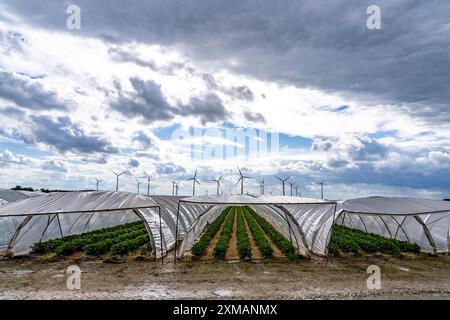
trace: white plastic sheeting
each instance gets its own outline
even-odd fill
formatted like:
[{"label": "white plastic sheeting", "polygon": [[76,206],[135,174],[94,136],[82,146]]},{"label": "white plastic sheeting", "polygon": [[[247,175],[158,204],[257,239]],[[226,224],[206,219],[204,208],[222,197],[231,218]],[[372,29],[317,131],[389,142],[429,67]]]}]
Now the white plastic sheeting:
[{"label": "white plastic sheeting", "polygon": [[22,200],[29,198],[29,196],[28,196],[22,192],[14,190],[6,189],[0,189],[0,205],[1,205]]},{"label": "white plastic sheeting", "polygon": [[[37,242],[108,227],[130,222],[136,221],[141,217],[140,210],[149,212],[158,210],[158,205],[150,199],[145,197],[123,192],[112,192],[99,191],[95,192],[78,192],[56,193],[30,198],[0,206],[0,225],[9,225],[8,231],[1,234],[0,253],[18,255],[28,253],[31,245]],[[152,242],[154,250],[158,250]],[[150,232],[148,224],[146,229]]]},{"label": "white plastic sheeting", "polygon": [[[15,231],[20,224],[22,219],[17,217],[8,217],[6,218],[0,218],[0,252],[6,250],[8,244]],[[29,198],[29,196],[19,191],[7,189],[0,189],[0,205],[2,205],[22,200]]]},{"label": "white plastic sheeting", "polygon": [[449,244],[450,240],[450,202],[446,201],[433,200],[402,197],[369,197],[348,200],[343,202],[339,211],[336,223],[352,228],[381,235],[386,237],[415,243],[421,247],[422,251],[436,253],[449,252],[450,248]]},{"label": "white plastic sheeting", "polygon": [[319,254],[325,254],[336,208],[336,202],[304,198],[281,196],[258,196],[240,195],[222,195],[218,196],[201,196],[182,199],[180,203],[182,207],[188,208],[187,211],[191,211],[198,206],[207,206],[207,209],[199,216],[198,221],[193,223],[193,227],[189,229],[185,237],[180,237],[183,241],[178,252],[178,257],[183,257],[185,252],[191,249],[196,240],[200,237],[204,230],[207,223],[215,220],[220,213],[226,206],[235,205],[247,205],[267,220],[297,248],[302,255],[307,256],[312,252]]}]

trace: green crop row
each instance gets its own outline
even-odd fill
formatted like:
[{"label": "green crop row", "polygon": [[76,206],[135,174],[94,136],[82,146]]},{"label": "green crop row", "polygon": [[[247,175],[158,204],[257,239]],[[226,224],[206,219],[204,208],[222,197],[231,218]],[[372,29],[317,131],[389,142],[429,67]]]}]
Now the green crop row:
[{"label": "green crop row", "polygon": [[137,222],[120,225],[113,227],[96,230],[81,234],[73,235],[37,243],[32,246],[32,252],[38,254],[43,254],[53,252],[64,254],[70,254],[90,244],[111,238],[115,238],[123,234],[135,231],[145,232],[145,227],[143,221],[137,221]]},{"label": "green crop row", "polygon": [[289,260],[294,261],[299,259],[299,255],[296,252],[294,245],[289,241],[280,233],[268,222],[264,218],[259,215],[253,210],[247,207],[246,209],[250,212],[253,217],[264,231],[272,240],[275,244],[280,250],[282,252],[287,256]]},{"label": "green crop row", "polygon": [[371,253],[376,252],[386,253],[395,255],[399,255],[403,252],[420,253],[420,247],[416,244],[412,244],[407,242],[394,239],[385,238],[385,237],[371,233],[367,233],[359,230],[353,229],[338,225],[334,225],[332,231],[332,236],[328,248],[329,253],[337,254],[340,252],[348,252],[357,253],[360,251]]},{"label": "green crop row", "polygon": [[223,259],[228,249],[229,243],[229,241],[232,235],[235,215],[235,207],[232,207],[229,214],[226,219],[218,241],[213,251],[215,257]]},{"label": "green crop row", "polygon": [[249,207],[243,207],[244,216],[247,221],[250,230],[257,246],[261,252],[262,255],[266,258],[271,258],[273,255],[273,250],[269,243],[265,237],[262,230],[257,223],[253,216],[249,211]]},{"label": "green crop row", "polygon": [[123,255],[127,254],[131,251],[139,248],[145,244],[149,242],[149,238],[148,234],[144,234],[139,236],[132,239],[126,240],[113,245],[111,249],[112,254],[117,255]]},{"label": "green crop row", "polygon": [[251,248],[247,231],[245,224],[244,215],[241,207],[238,208],[237,223],[237,243],[238,253],[241,258],[250,257],[251,257]]},{"label": "green crop row", "polygon": [[100,254],[107,252],[112,245],[138,237],[142,235],[147,235],[145,229],[137,229],[139,230],[134,230],[124,233],[107,233],[85,237],[84,237],[70,241],[57,248],[55,251],[57,254],[64,255],[69,255],[81,250],[85,250],[87,254],[91,255],[95,255]]},{"label": "green crop row", "polygon": [[210,225],[197,242],[193,246],[191,250],[193,256],[198,257],[202,256],[205,252],[206,249],[209,245],[214,236],[216,235],[230,210],[230,206],[229,208],[224,209],[217,219],[212,223]]},{"label": "green crop row", "polygon": [[117,237],[104,239],[104,240],[92,243],[83,247],[83,250],[89,255],[96,255],[103,254],[109,251],[113,246],[122,242],[129,241],[141,236],[148,236],[147,232],[142,230],[136,230],[128,233],[123,234]]}]

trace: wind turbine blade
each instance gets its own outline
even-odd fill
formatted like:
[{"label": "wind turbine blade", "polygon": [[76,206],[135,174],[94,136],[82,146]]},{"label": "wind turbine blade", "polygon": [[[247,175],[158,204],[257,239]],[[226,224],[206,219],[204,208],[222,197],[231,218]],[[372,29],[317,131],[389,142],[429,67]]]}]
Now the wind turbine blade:
[{"label": "wind turbine blade", "polygon": [[282,182],[283,182],[283,180],[277,176],[274,176],[274,177]]},{"label": "wind turbine blade", "polygon": [[242,177],[242,173],[238,165],[237,168],[241,177]]},{"label": "wind turbine blade", "polygon": [[242,176],[241,179],[240,177],[234,186],[237,186],[242,179]]}]

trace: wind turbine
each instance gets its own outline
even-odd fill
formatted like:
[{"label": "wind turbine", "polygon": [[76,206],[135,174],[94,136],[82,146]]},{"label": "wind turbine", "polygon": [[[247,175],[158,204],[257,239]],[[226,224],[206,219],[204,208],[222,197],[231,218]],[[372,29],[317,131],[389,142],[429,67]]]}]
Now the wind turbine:
[{"label": "wind turbine", "polygon": [[178,184],[176,181],[172,181],[172,195],[176,195],[177,194]]},{"label": "wind turbine", "polygon": [[175,184],[175,195],[178,195],[179,185],[179,184],[177,181]]},{"label": "wind turbine", "polygon": [[210,181],[216,182],[217,186],[217,195],[219,195],[219,191],[222,189],[220,183],[220,182],[223,177],[221,176],[217,179],[213,179]]},{"label": "wind turbine", "polygon": [[263,178],[260,182],[261,194],[264,195],[265,193],[265,181]]},{"label": "wind turbine", "polygon": [[285,196],[285,182],[290,178],[292,177],[290,176],[287,178],[283,179],[277,176],[273,176],[282,182],[282,195]]},{"label": "wind turbine", "polygon": [[325,184],[326,186],[325,180],[323,180],[320,182],[317,183],[321,186],[321,199],[324,199],[324,195],[323,188]]},{"label": "wind turbine", "polygon": [[116,191],[118,191],[119,181],[119,177],[124,174],[126,173],[126,171],[122,172],[119,174],[113,171],[111,171],[115,176],[116,174]]},{"label": "wind turbine", "polygon": [[301,198],[302,194],[302,191],[298,191],[298,186],[295,187],[296,193],[297,198],[299,195]]},{"label": "wind turbine", "polygon": [[151,177],[147,175],[145,175],[140,178],[144,178],[147,179],[147,195],[149,195],[150,187],[150,185]]},{"label": "wind turbine", "polygon": [[98,192],[99,189],[99,185],[101,181],[102,183],[102,180],[96,179],[95,178],[96,182],[96,189]]},{"label": "wind turbine", "polygon": [[235,185],[237,185],[240,181],[241,183],[241,193],[239,194],[243,195],[244,193],[244,179],[248,178],[252,178],[248,176],[244,176],[241,171],[239,167],[237,167],[239,172],[240,177]]},{"label": "wind turbine", "polygon": [[288,183],[290,186],[290,195],[292,198],[293,194],[293,186],[296,184],[292,182],[287,181],[289,182]]},{"label": "wind turbine", "polygon": [[195,196],[195,186],[196,182],[198,184],[200,184],[196,178],[197,174],[197,170],[196,169],[194,176],[191,178],[187,179],[187,181],[191,181],[192,179],[193,183],[193,196]]},{"label": "wind turbine", "polygon": [[137,193],[139,196],[140,192],[140,186],[141,182],[137,179],[139,178],[135,178],[137,186]]}]

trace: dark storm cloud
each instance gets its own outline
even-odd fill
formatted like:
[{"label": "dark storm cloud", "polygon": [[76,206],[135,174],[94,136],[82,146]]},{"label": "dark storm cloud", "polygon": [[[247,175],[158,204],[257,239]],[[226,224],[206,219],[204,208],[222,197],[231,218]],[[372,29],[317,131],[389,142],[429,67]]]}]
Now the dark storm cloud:
[{"label": "dark storm cloud", "polygon": [[151,138],[143,132],[141,131],[139,131],[135,133],[133,138],[132,140],[138,143],[145,149],[146,149],[153,145],[152,144]]},{"label": "dark storm cloud", "polygon": [[130,81],[134,91],[126,97],[120,86],[115,86],[119,91],[119,98],[111,104],[111,108],[121,113],[130,118],[143,118],[146,122],[151,123],[157,121],[167,121],[173,119],[173,112],[174,108],[169,105],[161,90],[161,86],[151,80],[144,81],[138,78],[131,78]]},{"label": "dark storm cloud", "polygon": [[17,108],[11,107],[7,107],[5,108],[1,108],[0,110],[0,114],[7,116],[11,118],[15,118],[19,119],[24,117],[25,116],[25,112],[24,111]]},{"label": "dark storm cloud", "polygon": [[64,173],[68,171],[64,162],[55,160],[49,160],[51,161],[46,161],[41,165],[42,169],[50,171],[59,172],[60,172]]},{"label": "dark storm cloud", "polygon": [[128,165],[131,167],[135,168],[139,167],[140,163],[135,159],[131,159],[128,161]]},{"label": "dark storm cloud", "polygon": [[197,97],[191,97],[188,104],[179,106],[178,110],[176,110],[176,114],[183,116],[193,116],[197,117],[201,120],[202,124],[213,122],[222,122],[230,118],[231,116],[224,106],[220,98],[216,94],[212,93],[208,93],[203,96]]},{"label": "dark storm cloud", "polygon": [[115,85],[118,92],[118,99],[111,103],[111,108],[130,118],[140,118],[148,123],[152,123],[156,121],[167,121],[171,120],[176,116],[181,116],[185,117],[190,116],[198,118],[204,124],[212,122],[222,122],[228,120],[231,116],[224,106],[220,98],[215,93],[207,93],[201,96],[191,97],[187,104],[179,103],[175,106],[170,105],[162,92],[160,85],[151,80],[144,80],[134,77],[129,79],[133,88],[133,92],[124,92],[120,84]]},{"label": "dark storm cloud", "polygon": [[43,143],[55,149],[61,153],[69,152],[84,153],[92,153],[96,152],[105,153],[118,153],[117,149],[113,147],[110,143],[102,138],[95,136],[91,136],[85,133],[83,129],[77,124],[72,122],[68,116],[60,117],[56,119],[56,121],[47,116],[38,116],[32,115],[30,117],[31,121],[29,134],[22,135],[22,139],[27,143]]},{"label": "dark storm cloud", "polygon": [[178,175],[185,173],[186,173],[186,169],[172,162],[168,162],[166,163],[161,163],[157,166],[156,173],[157,175],[161,175],[161,176],[177,174]]},{"label": "dark storm cloud", "polygon": [[227,91],[228,94],[235,98],[242,100],[253,101],[254,99],[254,95],[250,88],[244,85],[244,86],[233,87]]},{"label": "dark storm cloud", "polygon": [[130,52],[125,51],[119,48],[111,48],[107,51],[113,61],[120,62],[128,62],[133,63],[140,66],[149,68],[154,71],[157,71],[158,69],[155,62],[152,60],[144,60],[139,58],[135,55]]},{"label": "dark storm cloud", "polygon": [[27,109],[39,111],[40,110],[67,110],[66,105],[60,101],[56,92],[45,90],[41,84],[28,79],[23,76],[17,75],[11,72],[4,71],[0,71],[0,98],[13,102],[18,106]]},{"label": "dark storm cloud", "polygon": [[246,111],[248,112],[244,112],[244,117],[249,121],[256,123],[265,123],[266,121],[264,117],[261,113],[256,113],[250,112]]},{"label": "dark storm cloud", "polygon": [[[264,2],[253,0],[215,1],[185,0],[109,1],[103,0],[95,1],[81,0],[76,2],[82,9],[83,15],[82,28],[78,34],[113,39],[117,41],[141,41],[145,43],[180,46],[192,60],[231,69],[267,80],[276,80],[296,85],[319,88],[329,91],[344,91],[381,101],[391,101],[397,103],[418,103],[404,110],[425,118],[437,117],[438,121],[449,121],[448,103],[450,99],[450,43],[448,18],[450,14],[450,4],[444,0],[404,0],[394,1],[380,0],[375,3],[381,7],[382,30],[370,30],[366,29],[366,9],[374,1],[347,0],[343,2],[317,0]],[[16,1],[8,0],[7,4],[11,10],[25,18],[28,22],[44,27],[65,30],[65,6],[59,1]],[[231,58],[238,63],[229,63]]]},{"label": "dark storm cloud", "polygon": [[143,59],[139,57],[135,52],[131,51],[127,51],[117,47],[112,47],[107,51],[113,61],[121,63],[131,63],[135,64],[139,66],[148,68],[156,72],[169,75],[174,75],[175,71],[181,69],[190,69],[187,71],[193,72],[193,70],[189,68],[182,62],[172,62],[167,65],[158,65],[154,60],[148,59]]}]

